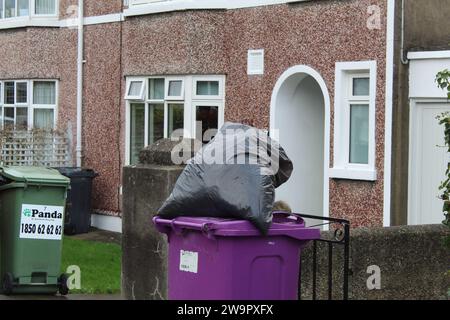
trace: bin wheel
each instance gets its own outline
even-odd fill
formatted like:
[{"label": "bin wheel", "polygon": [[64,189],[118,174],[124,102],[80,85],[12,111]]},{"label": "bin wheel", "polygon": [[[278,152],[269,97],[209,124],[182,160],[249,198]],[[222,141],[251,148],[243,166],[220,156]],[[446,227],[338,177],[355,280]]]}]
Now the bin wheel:
[{"label": "bin wheel", "polygon": [[2,290],[5,295],[11,295],[14,287],[14,278],[12,274],[13,273],[5,273],[3,277],[2,284]]},{"label": "bin wheel", "polygon": [[62,274],[58,279],[58,290],[60,294],[64,296],[68,294],[69,292],[69,290],[67,282],[68,282],[68,278],[67,274]]}]

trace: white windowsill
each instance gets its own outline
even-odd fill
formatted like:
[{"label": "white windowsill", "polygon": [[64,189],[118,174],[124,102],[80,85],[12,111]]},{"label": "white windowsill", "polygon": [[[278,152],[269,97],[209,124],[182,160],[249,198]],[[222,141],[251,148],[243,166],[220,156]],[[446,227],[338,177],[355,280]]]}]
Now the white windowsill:
[{"label": "white windowsill", "polygon": [[365,169],[343,168],[335,167],[329,169],[329,176],[330,178],[341,179],[353,180],[372,181],[376,181],[377,179],[377,174],[376,170],[369,169]]},{"label": "white windowsill", "polygon": [[208,0],[167,0],[165,1],[161,1],[131,5],[130,5],[128,9],[124,10],[124,16],[131,16],[151,14],[174,11],[212,9],[223,9],[221,10],[243,8],[290,3],[294,2],[311,1],[309,0],[252,0],[240,1],[218,0],[214,1]]},{"label": "white windowsill", "polygon": [[16,18],[0,19],[0,29],[5,29],[18,28],[34,26],[39,27],[60,27],[60,22],[56,16],[54,17],[32,17]]}]

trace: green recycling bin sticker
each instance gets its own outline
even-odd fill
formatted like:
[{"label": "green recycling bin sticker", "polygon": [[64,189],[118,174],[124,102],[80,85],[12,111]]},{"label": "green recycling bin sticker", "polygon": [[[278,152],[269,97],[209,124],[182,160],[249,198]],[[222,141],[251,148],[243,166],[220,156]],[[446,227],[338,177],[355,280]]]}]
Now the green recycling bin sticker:
[{"label": "green recycling bin sticker", "polygon": [[61,240],[63,229],[64,206],[51,206],[27,204],[22,204],[20,230],[20,238],[29,239],[54,240]]}]

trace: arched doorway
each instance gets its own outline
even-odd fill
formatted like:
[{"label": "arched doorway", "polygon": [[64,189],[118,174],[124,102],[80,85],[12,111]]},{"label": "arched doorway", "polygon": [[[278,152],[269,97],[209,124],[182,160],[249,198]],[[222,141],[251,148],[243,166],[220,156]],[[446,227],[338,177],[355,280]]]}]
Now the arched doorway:
[{"label": "arched doorway", "polygon": [[294,66],[283,73],[277,82],[273,91],[271,103],[270,126],[271,135],[280,142],[293,162],[294,170],[289,181],[276,190],[276,199],[287,201],[295,212],[329,217],[329,180],[328,171],[329,167],[330,107],[330,100],[326,84],[318,72],[308,66]]}]

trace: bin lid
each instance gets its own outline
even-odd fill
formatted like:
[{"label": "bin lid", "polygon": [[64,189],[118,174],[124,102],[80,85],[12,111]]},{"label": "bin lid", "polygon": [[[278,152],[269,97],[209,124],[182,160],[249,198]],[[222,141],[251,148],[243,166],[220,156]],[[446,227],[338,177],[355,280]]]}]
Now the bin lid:
[{"label": "bin lid", "polygon": [[31,166],[0,166],[0,174],[5,177],[16,182],[22,182],[32,184],[42,184],[61,185],[68,186],[70,183],[70,179],[60,174],[57,170],[43,167]]},{"label": "bin lid", "polygon": [[[260,232],[250,221],[243,220],[201,217],[180,217],[173,219],[166,219],[156,216],[153,221],[160,232],[169,233],[173,231],[177,233],[183,230],[194,230],[202,232],[209,237],[219,236],[228,237],[262,236]],[[273,221],[269,230],[267,236],[285,236],[293,238],[297,240],[309,240],[320,239],[320,228],[310,228],[306,227],[303,219],[298,216],[288,214],[274,213]]]},{"label": "bin lid", "polygon": [[98,176],[98,172],[97,174],[93,169],[77,167],[57,167],[56,170],[65,176],[70,178],[74,177],[85,178],[94,178]]}]

